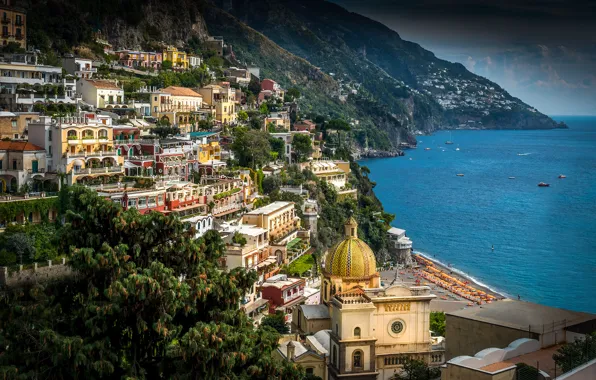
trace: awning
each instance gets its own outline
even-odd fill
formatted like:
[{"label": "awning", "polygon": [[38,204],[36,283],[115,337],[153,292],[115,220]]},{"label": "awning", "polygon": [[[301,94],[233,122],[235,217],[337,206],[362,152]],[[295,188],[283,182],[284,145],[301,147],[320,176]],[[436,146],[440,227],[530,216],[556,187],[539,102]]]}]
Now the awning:
[{"label": "awning", "polygon": [[278,310],[283,311],[284,309],[289,308],[302,303],[308,298],[304,296],[300,296],[294,300],[275,309]]},{"label": "awning", "polygon": [[277,258],[275,257],[271,257],[258,264],[257,264],[256,268],[259,269],[260,269],[269,265],[273,264],[277,262]]},{"label": "awning", "polygon": [[128,169],[135,168],[140,168],[140,166],[136,165],[131,162],[127,161],[126,160],[123,166],[125,166],[123,167]]},{"label": "awning", "polygon": [[250,314],[259,308],[267,304],[268,304],[268,300],[261,298],[257,300],[242,307],[244,310],[245,314]]}]

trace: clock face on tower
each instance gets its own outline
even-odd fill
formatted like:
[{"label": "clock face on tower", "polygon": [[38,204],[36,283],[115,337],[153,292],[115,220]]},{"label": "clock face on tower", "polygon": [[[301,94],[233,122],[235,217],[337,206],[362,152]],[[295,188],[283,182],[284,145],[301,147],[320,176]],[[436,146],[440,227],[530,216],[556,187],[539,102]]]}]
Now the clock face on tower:
[{"label": "clock face on tower", "polygon": [[399,334],[404,330],[404,326],[403,322],[399,321],[396,321],[391,324],[391,332],[395,334]]}]

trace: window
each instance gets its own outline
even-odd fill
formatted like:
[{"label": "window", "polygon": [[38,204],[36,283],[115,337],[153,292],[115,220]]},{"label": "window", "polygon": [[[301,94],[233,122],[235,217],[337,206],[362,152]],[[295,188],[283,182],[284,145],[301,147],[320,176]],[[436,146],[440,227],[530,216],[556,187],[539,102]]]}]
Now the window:
[{"label": "window", "polygon": [[306,374],[310,375],[314,375],[314,368],[310,367],[309,367],[305,369]]},{"label": "window", "polygon": [[335,332],[337,336],[338,334],[339,329],[338,328],[338,324],[336,323],[335,328]]},{"label": "window", "polygon": [[356,327],[354,330],[354,336],[360,338],[361,336],[361,331],[360,327]]},{"label": "window", "polygon": [[16,170],[17,168],[17,161],[15,160],[13,160],[13,163],[12,167],[13,165],[13,170]]},{"label": "window", "polygon": [[48,132],[48,141],[52,141],[52,132],[50,129]]},{"label": "window", "polygon": [[158,195],[158,203],[159,205],[163,205],[164,201],[164,196],[165,195],[162,194]]},{"label": "window", "polygon": [[12,129],[17,129],[17,120],[11,120],[11,125]]},{"label": "window", "polygon": [[16,28],[16,35],[17,37],[21,37],[22,36],[21,29],[22,28]]},{"label": "window", "polygon": [[14,134],[14,139],[18,139],[19,138],[19,134]]},{"label": "window", "polygon": [[338,367],[337,364],[337,346],[334,345],[333,347],[332,354],[332,364]]},{"label": "window", "polygon": [[53,155],[52,154],[52,145],[50,145],[49,148],[49,156]]},{"label": "window", "polygon": [[132,208],[136,208],[137,203],[137,199],[129,199],[128,202],[128,207]]},{"label": "window", "polygon": [[355,350],[353,353],[352,358],[353,368],[356,370],[360,369],[360,371],[363,367],[363,354],[361,350]]},{"label": "window", "polygon": [[4,36],[8,36],[8,28],[7,26],[3,26],[2,29],[2,35]]},{"label": "window", "polygon": [[138,203],[139,208],[141,209],[145,209],[147,207],[146,204],[146,198],[139,198]]},{"label": "window", "polygon": [[3,162],[4,161],[0,160],[0,170],[2,170],[3,166]]}]

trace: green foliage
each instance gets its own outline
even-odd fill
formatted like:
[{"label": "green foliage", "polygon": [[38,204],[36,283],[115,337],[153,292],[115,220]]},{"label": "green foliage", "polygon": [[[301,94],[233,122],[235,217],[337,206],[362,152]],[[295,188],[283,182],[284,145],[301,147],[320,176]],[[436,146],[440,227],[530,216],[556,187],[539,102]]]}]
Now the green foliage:
[{"label": "green foliage", "polygon": [[306,272],[313,269],[313,265],[315,264],[315,260],[311,254],[305,254],[297,259],[289,265],[286,271],[290,275],[294,276],[295,275],[300,277]]},{"label": "green foliage", "polygon": [[301,94],[299,89],[295,87],[292,87],[287,90],[285,94],[284,102],[292,102],[300,98]]},{"label": "green foliage", "polygon": [[152,128],[150,132],[154,135],[158,136],[160,139],[164,139],[168,137],[168,136],[172,136],[178,134],[180,131],[178,127],[172,126],[168,124],[159,124]]},{"label": "green foliage", "polygon": [[584,339],[578,339],[571,343],[569,343],[558,349],[557,353],[552,356],[557,365],[562,369],[563,373],[567,372],[595,358],[596,358],[596,332],[589,335],[585,335]]},{"label": "green foliage", "polygon": [[295,155],[298,162],[302,162],[306,161],[313,151],[312,145],[312,141],[309,135],[303,134],[294,134],[292,141],[292,149]]},{"label": "green foliage", "polygon": [[275,191],[278,191],[282,184],[281,178],[279,176],[275,175],[271,175],[269,176],[264,178],[262,186],[263,190],[263,194],[268,195]]},{"label": "green foliage", "polygon": [[266,103],[262,103],[259,107],[259,112],[263,115],[268,115],[269,113],[269,109]]},{"label": "green foliage", "polygon": [[205,60],[205,62],[210,68],[214,69],[223,67],[224,62],[222,58],[218,56],[212,56]]},{"label": "green foliage", "polygon": [[434,332],[436,334],[440,336],[445,336],[445,313],[443,312],[431,312],[430,315],[430,330]]},{"label": "green foliage", "polygon": [[19,264],[21,264],[25,261],[33,262],[36,250],[35,246],[35,242],[33,238],[22,232],[18,232],[12,234],[4,239],[4,246],[6,250],[15,254]]},{"label": "green foliage", "polygon": [[278,153],[278,158],[283,157],[284,157],[285,153],[285,144],[284,140],[273,137],[269,137],[269,141],[271,148],[271,150]]},{"label": "green foliage", "polygon": [[243,247],[244,246],[246,245],[247,241],[245,237],[240,233],[237,230],[232,237],[232,241],[234,244],[238,244]]},{"label": "green foliage", "polygon": [[270,314],[264,317],[261,321],[261,327],[269,327],[271,328],[280,334],[286,334],[290,332],[289,326],[286,324],[285,317],[283,312],[278,312],[275,314]]},{"label": "green foliage", "polygon": [[239,162],[240,166],[248,167],[255,169],[267,163],[269,159],[269,153],[271,149],[269,142],[269,137],[266,132],[257,130],[249,130],[244,127],[237,127],[234,131],[234,140],[231,146],[231,148]]},{"label": "green foliage", "polygon": [[241,189],[239,188],[233,188],[231,190],[219,193],[213,196],[214,201],[215,200],[219,200],[228,197],[241,191]]},{"label": "green foliage", "polygon": [[163,60],[162,62],[161,69],[165,71],[172,70],[173,66],[173,62],[169,60]]},{"label": "green foliage", "polygon": [[246,111],[242,110],[241,110],[239,111],[238,112],[238,120],[244,123],[245,122],[248,120],[248,113]]},{"label": "green foliage", "polygon": [[24,215],[26,219],[30,213],[39,213],[43,221],[47,221],[49,216],[49,211],[58,208],[58,198],[52,197],[44,198],[25,200],[21,201],[7,202],[0,203],[0,221],[11,222],[19,215]]},{"label": "green foliage", "polygon": [[429,367],[424,361],[416,359],[409,358],[405,358],[404,363],[402,367],[402,372],[395,376],[395,379],[414,380],[425,380],[439,378],[441,375],[440,369],[435,367]]},{"label": "green foliage", "polygon": [[305,372],[290,363],[274,361],[271,356],[277,345],[279,334],[269,328],[254,329],[253,324],[237,306],[256,280],[256,274],[239,268],[226,272],[221,269],[219,261],[226,249],[217,231],[209,231],[200,239],[194,240],[195,231],[177,218],[157,213],[142,215],[135,209],[123,211],[120,206],[99,197],[91,190],[73,185],[66,190],[71,208],[66,213],[63,240],[65,245],[71,247],[69,264],[80,275],[41,284],[7,293],[0,300],[0,371],[6,379],[27,378],[165,378],[214,378],[261,379],[276,378],[301,379]]}]

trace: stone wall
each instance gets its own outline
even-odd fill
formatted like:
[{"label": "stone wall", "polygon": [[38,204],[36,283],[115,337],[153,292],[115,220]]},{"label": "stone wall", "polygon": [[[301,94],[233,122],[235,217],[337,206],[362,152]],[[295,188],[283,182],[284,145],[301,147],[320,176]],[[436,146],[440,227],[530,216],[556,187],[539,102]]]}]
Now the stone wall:
[{"label": "stone wall", "polygon": [[59,278],[72,275],[73,273],[71,269],[66,263],[65,259],[62,259],[59,263],[55,264],[50,261],[42,263],[34,263],[32,268],[24,269],[22,265],[14,272],[9,271],[9,267],[0,267],[0,287],[12,287]]}]

